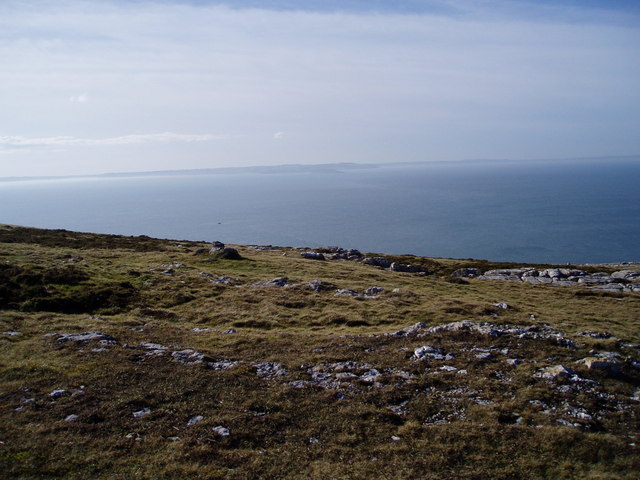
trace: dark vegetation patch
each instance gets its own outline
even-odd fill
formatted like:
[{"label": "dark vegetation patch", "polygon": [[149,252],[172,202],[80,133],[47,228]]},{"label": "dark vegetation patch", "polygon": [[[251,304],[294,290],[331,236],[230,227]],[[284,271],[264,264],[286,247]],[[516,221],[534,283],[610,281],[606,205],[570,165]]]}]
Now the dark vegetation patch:
[{"label": "dark vegetation patch", "polygon": [[0,309],[20,310],[27,312],[44,311],[64,313],[94,313],[100,311],[116,312],[131,304],[137,297],[137,290],[130,282],[116,282],[97,285],[89,283],[90,277],[85,271],[74,265],[47,268],[37,267],[25,267],[8,264],[0,264]]},{"label": "dark vegetation patch", "polygon": [[126,249],[141,252],[146,252],[164,250],[169,246],[166,240],[155,239],[147,236],[128,236],[73,232],[62,229],[50,230],[27,227],[13,226],[6,226],[0,229],[0,242],[7,243],[27,243],[50,247],[79,248],[108,249]]},{"label": "dark vegetation patch", "polygon": [[590,290],[584,289],[582,290],[577,290],[573,293],[575,297],[586,297],[613,298],[620,299],[626,296],[621,292],[612,292],[606,291]]},{"label": "dark vegetation patch", "polygon": [[45,292],[45,296],[36,296],[28,299],[21,303],[20,310],[27,312],[46,311],[72,314],[83,313],[114,313],[121,312],[137,298],[137,289],[128,282],[107,285],[89,285],[67,292]]}]

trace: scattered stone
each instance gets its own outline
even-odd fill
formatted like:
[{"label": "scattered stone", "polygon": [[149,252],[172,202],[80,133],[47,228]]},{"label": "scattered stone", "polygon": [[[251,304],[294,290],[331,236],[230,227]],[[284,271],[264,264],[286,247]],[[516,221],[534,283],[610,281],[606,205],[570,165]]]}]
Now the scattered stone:
[{"label": "scattered stone", "polygon": [[565,338],[563,333],[545,325],[525,326],[521,326],[499,325],[487,322],[473,322],[468,320],[464,320],[460,322],[454,322],[429,328],[422,336],[433,333],[466,331],[494,337],[498,337],[504,335],[510,335],[518,338],[539,339],[553,340],[562,346],[570,348],[575,348],[575,344],[571,339]]},{"label": "scattered stone", "polygon": [[204,360],[204,354],[195,350],[191,349],[184,349],[184,350],[172,352],[171,356],[172,356],[175,362],[189,365],[202,363]]},{"label": "scattered stone", "polygon": [[401,440],[401,437],[399,437],[394,435],[390,437],[392,441],[396,442]]},{"label": "scattered stone", "polygon": [[222,276],[211,280],[212,283],[217,284],[226,285],[230,285],[237,284],[241,282],[240,279],[226,276]]},{"label": "scattered stone", "polygon": [[166,438],[168,439],[167,440],[174,442],[174,441],[178,441],[182,438],[178,436],[170,436]]},{"label": "scattered stone", "polygon": [[337,296],[350,296],[357,297],[362,295],[353,290],[347,289],[338,289],[336,293],[334,294]]},{"label": "scattered stone", "polygon": [[187,422],[187,426],[191,426],[195,425],[205,419],[204,418],[204,417],[200,415],[198,415],[191,417]]},{"label": "scattered stone", "polygon": [[256,368],[256,373],[259,377],[266,378],[270,378],[279,377],[287,375],[288,371],[280,364],[275,362],[266,362],[259,364],[253,365],[254,368]]},{"label": "scattered stone", "polygon": [[209,362],[207,365],[210,369],[215,370],[225,370],[233,367],[239,363],[237,361],[227,360],[218,360],[220,361],[213,362]]},{"label": "scattered stone", "polygon": [[493,354],[490,352],[481,352],[474,355],[477,360],[483,361],[487,361],[492,359],[493,358]]},{"label": "scattered stone", "polygon": [[162,267],[167,268],[182,268],[184,265],[182,263],[175,261],[171,261],[173,262],[161,264]]},{"label": "scattered stone", "polygon": [[577,335],[584,336],[597,339],[607,339],[612,337],[613,336],[609,333],[605,332],[587,331],[581,331],[583,332],[578,332]]},{"label": "scattered stone", "polygon": [[69,414],[71,415],[66,416],[64,420],[66,422],[74,422],[78,420],[79,419],[79,415],[73,414]]},{"label": "scattered stone", "polygon": [[384,288],[377,286],[373,286],[368,288],[362,293],[366,296],[374,296],[380,293],[384,290]]},{"label": "scattered stone", "polygon": [[309,443],[312,444],[318,444],[319,442],[319,440],[318,439],[314,437],[310,437],[309,439]]},{"label": "scattered stone", "polygon": [[492,305],[500,309],[505,309],[505,310],[510,308],[510,307],[507,303],[503,302],[499,302],[497,303],[493,303]]},{"label": "scattered stone", "polygon": [[75,342],[76,343],[86,344],[92,341],[100,341],[101,344],[115,344],[117,343],[115,338],[107,334],[100,332],[96,331],[94,332],[89,332],[77,334],[53,334],[58,336],[57,343]]},{"label": "scattered stone", "polygon": [[210,328],[194,328],[190,330],[195,333],[208,333],[214,331]]},{"label": "scattered stone", "polygon": [[441,348],[428,345],[429,346],[422,346],[415,349],[413,357],[414,359],[421,360],[427,358],[431,358],[437,360],[451,360],[455,358],[453,354],[447,353]]},{"label": "scattered stone", "polygon": [[301,252],[300,254],[303,258],[317,260],[325,260],[325,256],[321,253],[315,252]]},{"label": "scattered stone", "polygon": [[230,436],[230,431],[229,429],[222,426],[217,426],[212,429],[215,434],[221,437],[226,437]]},{"label": "scattered stone", "polygon": [[21,332],[15,331],[6,331],[2,332],[3,335],[12,336],[17,336],[21,335]]},{"label": "scattered stone", "polygon": [[64,396],[68,396],[69,394],[70,393],[66,390],[62,389],[56,389],[49,394],[49,397],[53,399],[57,399],[62,397]]},{"label": "scattered stone", "polygon": [[338,287],[328,282],[322,281],[316,279],[309,282],[303,285],[304,288],[310,289],[317,292],[329,290],[334,290]]},{"label": "scattered stone", "polygon": [[455,372],[459,370],[455,367],[447,365],[445,365],[440,367],[440,370],[448,372]]},{"label": "scattered stone", "polygon": [[134,418],[141,418],[150,414],[151,412],[152,411],[148,408],[142,408],[144,409],[134,412],[133,413]]},{"label": "scattered stone", "polygon": [[380,377],[381,373],[376,369],[370,369],[361,376],[361,380],[367,383],[373,383]]},{"label": "scattered stone", "polygon": [[287,286],[288,278],[286,277],[278,277],[265,282],[257,282],[253,284],[254,286],[275,287],[283,287]]},{"label": "scattered stone", "polygon": [[194,255],[198,255],[205,254],[209,251],[205,248],[198,248],[194,250]]},{"label": "scattered stone", "polygon": [[395,332],[389,335],[396,336],[412,336],[427,328],[427,325],[423,322],[418,322],[418,323]]},{"label": "scattered stone", "polygon": [[522,363],[522,361],[518,359],[514,358],[508,358],[507,360],[506,358],[506,363],[512,366],[516,366]]},{"label": "scattered stone", "polygon": [[539,378],[550,380],[555,380],[568,378],[575,374],[575,372],[567,368],[562,365],[556,365],[554,366],[546,367],[539,370],[538,373],[534,374],[534,377]]},{"label": "scattered stone", "polygon": [[237,330],[232,328],[230,329],[228,329],[222,332],[222,334],[233,334],[237,333]]}]

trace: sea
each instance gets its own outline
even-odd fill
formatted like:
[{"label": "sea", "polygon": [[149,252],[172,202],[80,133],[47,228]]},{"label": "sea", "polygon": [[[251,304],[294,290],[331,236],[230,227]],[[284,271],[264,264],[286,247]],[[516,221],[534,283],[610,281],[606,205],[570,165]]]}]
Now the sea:
[{"label": "sea", "polygon": [[0,180],[0,223],[88,232],[140,235],[181,240],[218,241],[231,244],[320,247],[337,246],[368,252],[535,263],[571,264],[629,262],[640,261],[640,157],[608,158],[553,161],[482,161],[372,165],[338,164],[310,167],[225,169],[69,178]]}]

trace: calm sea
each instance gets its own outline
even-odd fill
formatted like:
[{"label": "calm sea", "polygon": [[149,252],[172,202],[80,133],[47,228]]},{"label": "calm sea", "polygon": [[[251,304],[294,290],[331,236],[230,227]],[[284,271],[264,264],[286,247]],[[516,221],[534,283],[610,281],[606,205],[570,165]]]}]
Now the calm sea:
[{"label": "calm sea", "polygon": [[337,245],[369,252],[406,253],[428,256],[548,263],[595,263],[640,260],[640,157],[630,159],[548,162],[470,162],[451,164],[388,165],[365,168],[289,173],[257,173],[247,170],[242,173],[30,181],[0,182],[0,223],[96,232],[233,243],[292,246]]}]

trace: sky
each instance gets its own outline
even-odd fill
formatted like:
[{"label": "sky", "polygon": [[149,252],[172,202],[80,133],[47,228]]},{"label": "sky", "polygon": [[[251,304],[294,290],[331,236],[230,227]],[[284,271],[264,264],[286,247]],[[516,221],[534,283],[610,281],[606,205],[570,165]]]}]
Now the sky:
[{"label": "sky", "polygon": [[0,176],[66,175],[239,166],[349,162],[366,163],[620,156],[640,154],[640,2],[617,0],[394,0],[239,0],[235,1],[181,0],[1,0],[0,5]]}]

